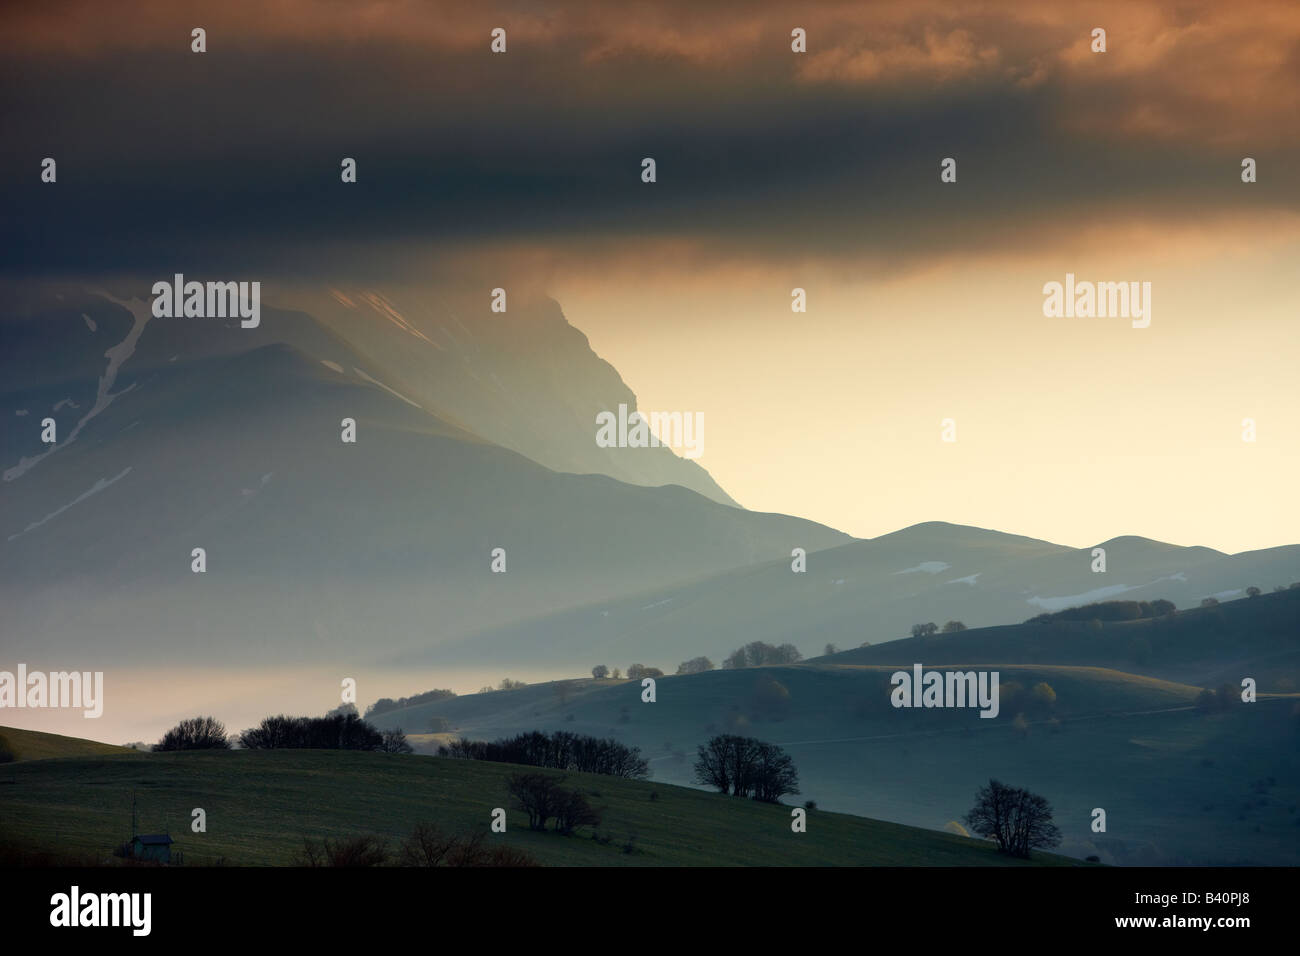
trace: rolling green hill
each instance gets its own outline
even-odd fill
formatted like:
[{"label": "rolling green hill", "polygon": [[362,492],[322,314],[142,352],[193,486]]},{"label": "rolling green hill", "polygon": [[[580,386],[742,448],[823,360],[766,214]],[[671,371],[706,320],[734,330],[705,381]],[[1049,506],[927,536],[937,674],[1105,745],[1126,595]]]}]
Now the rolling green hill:
[{"label": "rolling green hill", "polygon": [[[651,781],[632,781],[588,774],[568,774],[567,784],[582,790],[605,815],[598,831],[611,842],[596,842],[584,828],[569,837],[528,831],[526,815],[511,808],[504,781],[517,767],[459,760],[340,751],[291,750],[128,754],[0,765],[0,839],[85,859],[112,860],[108,850],[129,835],[132,792],[136,792],[140,826],[146,832],[169,831],[188,864],[291,865],[307,839],[378,833],[395,845],[419,822],[432,822],[451,832],[486,828],[493,807],[507,807],[508,833],[489,837],[528,852],[545,865],[628,865],[1027,865],[1001,856],[983,841],[834,813],[811,811],[806,834],[792,833],[790,809]],[[190,833],[191,810],[199,806],[206,811],[207,833]],[[1035,856],[1036,863],[1059,864],[1071,862],[1052,855]]]},{"label": "rolling green hill", "polygon": [[[540,728],[610,736],[642,748],[657,779],[689,785],[695,748],[716,732],[738,732],[782,745],[799,768],[803,797],[815,799],[822,807],[939,830],[968,809],[974,790],[992,776],[1044,795],[1053,805],[1065,840],[1061,851],[1080,857],[1096,854],[1105,862],[1136,864],[1300,865],[1300,763],[1286,758],[1300,743],[1300,695],[1265,693],[1258,702],[1209,715],[1193,706],[1201,686],[1086,664],[1019,663],[1034,647],[1015,643],[1032,627],[988,629],[922,642],[898,642],[788,667],[727,670],[658,679],[656,703],[642,704],[640,682],[585,679],[443,700],[378,715],[375,723],[421,734],[440,716],[454,733],[482,740]],[[1003,705],[999,717],[985,720],[969,709],[896,709],[889,705],[889,675],[919,660],[929,669],[999,671]],[[1240,601],[1251,614],[1279,612],[1273,626],[1256,628],[1218,664],[1232,686],[1253,672],[1232,665],[1233,653],[1292,641],[1285,628],[1293,592]],[[1157,646],[1172,658],[1212,651],[1217,614],[1180,613],[1170,641]],[[1090,645],[1091,631],[1058,634],[1040,656],[1096,659],[1106,646]],[[1056,693],[1052,705],[1039,708],[1023,693],[1044,682]],[[1106,808],[1111,821],[1105,834],[1091,832],[1092,810]],[[1237,607],[1222,605],[1222,620],[1237,621]],[[782,688],[775,698],[762,692],[773,680]]]},{"label": "rolling green hill", "polygon": [[7,747],[19,761],[55,758],[92,756],[132,752],[127,748],[85,739],[7,727],[0,727],[0,743],[7,743]]},{"label": "rolling green hill", "polygon": [[1222,603],[1214,607],[1185,609],[1168,616],[1126,621],[1053,621],[982,628],[923,638],[911,638],[845,651],[824,660],[836,663],[891,664],[915,661],[959,660],[984,664],[1013,661],[1019,664],[1041,663],[1101,666],[1210,687],[1226,681],[1236,684],[1242,676],[1254,676],[1261,690],[1288,693],[1300,690],[1300,587],[1282,591]]}]

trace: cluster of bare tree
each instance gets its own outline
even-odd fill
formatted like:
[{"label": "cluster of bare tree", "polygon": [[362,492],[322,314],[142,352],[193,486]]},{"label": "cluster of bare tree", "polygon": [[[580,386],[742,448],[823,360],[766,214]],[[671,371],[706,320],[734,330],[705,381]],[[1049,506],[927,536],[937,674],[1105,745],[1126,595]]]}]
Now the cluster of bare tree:
[{"label": "cluster of bare tree", "polygon": [[649,777],[648,763],[637,747],[629,747],[612,738],[604,739],[561,731],[548,734],[534,731],[490,742],[459,739],[439,748],[438,756],[511,763],[579,772],[588,772],[635,779]]},{"label": "cluster of bare tree", "polygon": [[400,729],[382,732],[355,714],[335,712],[320,718],[279,716],[265,718],[258,727],[243,731],[239,737],[239,744],[246,749],[335,749],[410,753],[411,749]]},{"label": "cluster of bare tree", "polygon": [[964,817],[971,832],[995,841],[999,851],[1015,857],[1028,858],[1032,848],[1057,846],[1061,841],[1060,831],[1052,822],[1051,806],[1046,799],[1021,788],[1010,787],[991,779],[989,785],[978,790],[976,806]]},{"label": "cluster of bare tree", "polygon": [[536,860],[525,852],[504,845],[487,846],[485,835],[481,830],[470,835],[448,834],[432,824],[419,824],[394,852],[384,838],[368,834],[316,842],[305,838],[303,851],[294,862],[298,865],[312,867],[369,867],[391,865],[411,867],[498,867],[537,866]]},{"label": "cluster of bare tree", "polygon": [[912,625],[910,632],[912,637],[929,637],[941,632],[945,634],[957,633],[966,629],[966,625],[959,621],[948,621],[941,628],[933,622]]},{"label": "cluster of bare tree", "polygon": [[713,670],[715,666],[709,658],[704,656],[700,656],[690,660],[682,662],[679,666],[676,672],[677,675],[687,675],[706,672]]},{"label": "cluster of bare tree", "polygon": [[367,708],[365,712],[365,717],[371,717],[387,712],[417,705],[457,697],[456,693],[449,689],[436,689],[395,700],[388,698],[381,698]]},{"label": "cluster of bare tree", "polygon": [[401,846],[397,855],[398,865],[413,867],[491,867],[538,866],[537,862],[526,852],[503,845],[485,846],[486,834],[482,831],[477,831],[468,836],[446,833],[433,824],[419,824]]},{"label": "cluster of bare tree", "polygon": [[528,686],[526,682],[516,680],[509,678],[503,678],[495,689],[489,685],[485,685],[479,689],[478,693],[491,693],[498,690],[503,691],[515,690],[524,688]]},{"label": "cluster of bare tree", "polygon": [[171,751],[217,749],[231,749],[224,724],[212,717],[205,716],[184,720],[167,732],[153,748],[154,752]]},{"label": "cluster of bare tree", "polygon": [[1029,619],[1026,623],[1043,623],[1055,621],[1125,621],[1168,616],[1176,611],[1176,604],[1163,598],[1152,601],[1113,601],[1099,602],[1038,615]]},{"label": "cluster of bare tree", "polygon": [[792,644],[788,643],[776,646],[760,641],[754,641],[739,648],[723,660],[722,667],[726,669],[766,666],[776,666],[796,663],[802,659],[800,651]]},{"label": "cluster of bare tree", "polygon": [[[633,663],[627,670],[627,679],[639,680],[646,677],[657,678],[664,676],[664,672],[658,668],[648,666],[638,663]],[[615,679],[622,679],[620,672],[617,668],[611,674],[610,669],[605,665],[601,664],[593,667],[591,672],[594,679],[601,680],[611,677]]]},{"label": "cluster of bare tree", "polygon": [[694,771],[697,782],[715,787],[721,792],[737,796],[750,796],[759,801],[775,803],[785,794],[798,794],[798,775],[791,759],[780,747],[751,738],[732,735],[718,735],[699,747]]},{"label": "cluster of bare tree", "polygon": [[560,787],[565,777],[538,773],[513,774],[507,781],[507,789],[519,807],[528,813],[530,829],[544,831],[548,820],[555,818],[554,832],[569,835],[579,826],[599,826],[601,813],[592,807],[581,792]]}]

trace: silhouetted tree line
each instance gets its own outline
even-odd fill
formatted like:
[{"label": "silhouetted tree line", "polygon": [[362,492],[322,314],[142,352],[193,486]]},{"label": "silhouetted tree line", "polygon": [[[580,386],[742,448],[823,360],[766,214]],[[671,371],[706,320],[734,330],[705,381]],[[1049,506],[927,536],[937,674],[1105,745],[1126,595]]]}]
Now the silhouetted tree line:
[{"label": "silhouetted tree line", "polygon": [[636,779],[649,777],[648,761],[641,756],[639,747],[629,747],[612,738],[604,739],[562,731],[549,734],[535,731],[490,742],[458,739],[438,748],[438,756],[509,763],[579,772],[587,772]]},{"label": "silhouetted tree line", "polygon": [[225,726],[215,718],[206,716],[184,720],[166,733],[153,749],[156,752],[214,749],[230,749]]},{"label": "silhouetted tree line", "polygon": [[323,717],[292,717],[281,715],[265,718],[258,727],[243,731],[239,737],[239,744],[246,749],[334,749],[372,751],[385,749],[385,737],[382,732],[353,713],[343,714],[336,713]]},{"label": "silhouetted tree line", "polygon": [[1050,613],[1041,614],[1029,619],[1026,623],[1045,623],[1053,621],[1125,621],[1164,616],[1172,613],[1177,609],[1173,602],[1162,599],[1151,601],[1110,601],[1091,604]]},{"label": "silhouetted tree line", "polygon": [[367,708],[364,716],[369,717],[407,707],[457,697],[456,693],[449,689],[436,689],[395,700],[388,698],[381,698]]},{"label": "silhouetted tree line", "polygon": [[697,782],[717,788],[722,793],[749,797],[764,802],[776,803],[784,794],[798,794],[798,775],[791,758],[778,746],[750,738],[733,735],[718,735],[699,746],[694,771]]},{"label": "silhouetted tree line", "polygon": [[763,666],[776,666],[796,663],[802,659],[800,651],[792,644],[788,643],[776,646],[760,641],[754,641],[739,648],[723,660],[722,668],[727,669],[736,669]]}]

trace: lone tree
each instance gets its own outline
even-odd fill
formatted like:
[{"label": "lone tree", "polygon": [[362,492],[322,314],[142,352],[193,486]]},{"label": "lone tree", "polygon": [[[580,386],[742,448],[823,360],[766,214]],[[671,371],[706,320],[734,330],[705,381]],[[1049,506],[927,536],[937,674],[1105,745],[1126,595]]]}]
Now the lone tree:
[{"label": "lone tree", "polygon": [[383,752],[389,753],[408,754],[413,753],[413,747],[409,744],[403,731],[400,727],[383,731],[382,741],[378,749]]},{"label": "lone tree", "polygon": [[942,633],[948,634],[960,632],[967,629],[963,622],[950,620],[951,621],[946,622],[942,629]]},{"label": "lone tree", "polygon": [[927,637],[932,636],[937,633],[938,627],[934,622],[911,625],[911,637]]},{"label": "lone tree", "polygon": [[211,717],[197,717],[182,721],[166,733],[153,750],[158,751],[170,751],[220,749],[230,749],[225,727],[221,722]]},{"label": "lone tree", "polygon": [[979,789],[975,806],[963,819],[971,832],[995,841],[999,852],[1015,857],[1029,858],[1031,849],[1056,847],[1061,841],[1060,831],[1052,822],[1050,805],[1046,799],[1021,788],[1009,787],[992,778],[988,786]]},{"label": "lone tree", "polygon": [[600,664],[593,667],[591,671],[593,678],[599,680],[607,678],[609,675],[609,669],[606,665]]}]

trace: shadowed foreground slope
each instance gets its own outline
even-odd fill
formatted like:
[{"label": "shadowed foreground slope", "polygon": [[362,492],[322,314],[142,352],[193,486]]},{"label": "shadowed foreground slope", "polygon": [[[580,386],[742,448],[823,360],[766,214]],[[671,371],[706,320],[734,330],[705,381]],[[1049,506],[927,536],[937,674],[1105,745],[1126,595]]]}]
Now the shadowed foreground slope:
[{"label": "shadowed foreground slope", "polygon": [[[127,755],[15,763],[0,768],[0,841],[15,840],[78,855],[109,857],[109,848],[125,838],[130,822],[132,789],[136,790],[142,831],[170,831],[187,864],[292,865],[305,840],[374,833],[397,845],[418,822],[433,822],[448,832],[486,829],[493,807],[507,807],[508,833],[488,837],[526,851],[547,865],[1025,865],[1000,856],[985,842],[840,814],[810,811],[806,834],[790,832],[791,809],[648,781],[632,781],[588,774],[567,774],[567,785],[581,790],[605,814],[599,832],[612,838],[608,845],[594,841],[587,827],[569,837],[528,831],[526,814],[510,807],[505,780],[521,767],[426,757],[338,751],[234,751]],[[190,814],[196,806],[207,811],[207,833],[190,833]],[[1066,863],[1062,858],[1036,854],[1036,862]],[[630,840],[636,852],[623,851]]]}]

